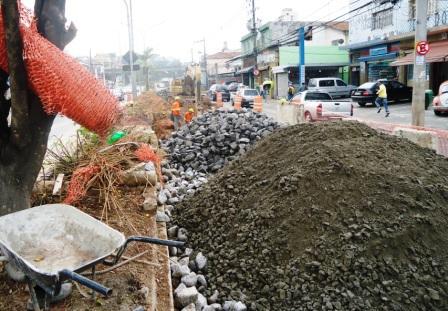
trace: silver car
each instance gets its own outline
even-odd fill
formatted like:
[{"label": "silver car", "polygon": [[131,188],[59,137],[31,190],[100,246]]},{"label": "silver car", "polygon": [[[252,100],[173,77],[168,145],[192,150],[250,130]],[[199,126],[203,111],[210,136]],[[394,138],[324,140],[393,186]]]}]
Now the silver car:
[{"label": "silver car", "polygon": [[328,77],[330,78],[314,78],[309,80],[308,84],[307,89],[311,91],[316,91],[328,93],[333,97],[350,97],[351,93],[357,87],[352,85],[348,85],[342,80],[338,78],[334,78]]}]

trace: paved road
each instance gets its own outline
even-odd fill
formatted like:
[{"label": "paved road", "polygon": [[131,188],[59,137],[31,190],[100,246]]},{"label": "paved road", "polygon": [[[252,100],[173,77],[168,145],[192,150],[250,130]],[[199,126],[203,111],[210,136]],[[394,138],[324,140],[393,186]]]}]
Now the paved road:
[{"label": "paved road", "polygon": [[[354,102],[354,118],[367,121],[372,121],[407,125],[411,124],[411,103],[400,103],[396,104],[392,103],[390,106],[390,117],[386,118],[383,110],[379,115],[376,108],[372,106],[360,107]],[[278,122],[291,125],[291,124],[295,124],[294,113],[294,106],[286,104],[281,106],[277,101],[271,101],[271,102],[263,105],[263,112],[272,117]],[[432,128],[443,129],[448,130],[448,116],[435,116],[431,106],[426,112],[425,110],[425,127]],[[229,109],[232,106],[228,103],[223,105]],[[350,99],[344,99],[348,101]]]}]

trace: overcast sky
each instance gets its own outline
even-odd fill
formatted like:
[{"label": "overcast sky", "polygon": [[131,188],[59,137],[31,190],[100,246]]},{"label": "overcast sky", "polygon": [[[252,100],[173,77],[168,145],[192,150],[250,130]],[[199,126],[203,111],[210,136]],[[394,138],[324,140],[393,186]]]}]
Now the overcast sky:
[{"label": "overcast sky", "polygon": [[[191,60],[191,48],[195,49],[193,54],[196,61],[199,57],[198,50],[202,50],[202,43],[192,43],[205,37],[207,45],[207,53],[213,53],[219,51],[227,40],[229,48],[234,49],[240,48],[240,38],[247,33],[246,25],[249,15],[247,0],[227,0],[223,1],[205,0],[132,0],[134,16],[134,32],[135,50],[140,53],[146,47],[152,47],[155,52],[164,56],[177,58],[183,61]],[[112,52],[123,54],[128,50],[126,7],[123,0],[67,0],[66,9],[66,15],[68,19],[74,22],[78,29],[78,34],[72,43],[66,47],[66,51],[75,56],[87,56],[92,49],[92,54]],[[277,19],[283,8],[291,8],[296,11],[299,20],[329,20],[347,12],[349,0],[324,0],[320,1],[304,0],[255,0],[257,11],[257,18],[261,18],[262,23]],[[34,0],[24,0],[25,5],[33,8]]]}]

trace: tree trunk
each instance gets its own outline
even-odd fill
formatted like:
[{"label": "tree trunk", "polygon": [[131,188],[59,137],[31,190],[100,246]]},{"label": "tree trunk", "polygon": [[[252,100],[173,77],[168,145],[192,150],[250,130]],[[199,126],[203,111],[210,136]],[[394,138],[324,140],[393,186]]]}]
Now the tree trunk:
[{"label": "tree trunk", "polygon": [[[0,129],[5,127],[5,115],[9,108],[15,122],[11,123],[9,135],[0,134],[0,216],[30,207],[30,198],[34,184],[41,168],[46,151],[49,134],[55,117],[46,114],[38,97],[28,90],[27,96],[18,97],[23,101],[14,103],[14,94],[23,95],[23,89],[28,89],[22,78],[27,75],[25,70],[21,70],[17,63],[23,62],[21,46],[14,41],[15,35],[11,40],[11,34],[18,33],[17,13],[12,6],[16,4],[15,0],[3,0],[5,29],[9,36],[7,34],[7,47],[10,60],[11,79],[12,103],[1,98],[0,103]],[[61,49],[73,39],[77,30],[72,23],[67,31],[65,28],[65,0],[35,0],[35,15],[38,20],[38,31],[51,42]],[[0,92],[4,87],[4,74],[0,74]],[[15,111],[24,112],[25,118],[14,116]]]}]

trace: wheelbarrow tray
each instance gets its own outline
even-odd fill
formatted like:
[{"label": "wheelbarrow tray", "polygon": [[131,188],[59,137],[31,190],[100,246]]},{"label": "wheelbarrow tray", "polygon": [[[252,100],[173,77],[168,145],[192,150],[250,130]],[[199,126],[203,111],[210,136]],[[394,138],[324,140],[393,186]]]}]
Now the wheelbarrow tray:
[{"label": "wheelbarrow tray", "polygon": [[124,235],[85,213],[71,206],[62,204],[50,204],[35,207],[0,217],[0,249],[7,259],[15,263],[18,268],[42,287],[50,287],[62,281],[59,273],[63,270],[70,270],[74,272],[80,272],[102,261],[121,247],[126,241]]}]

